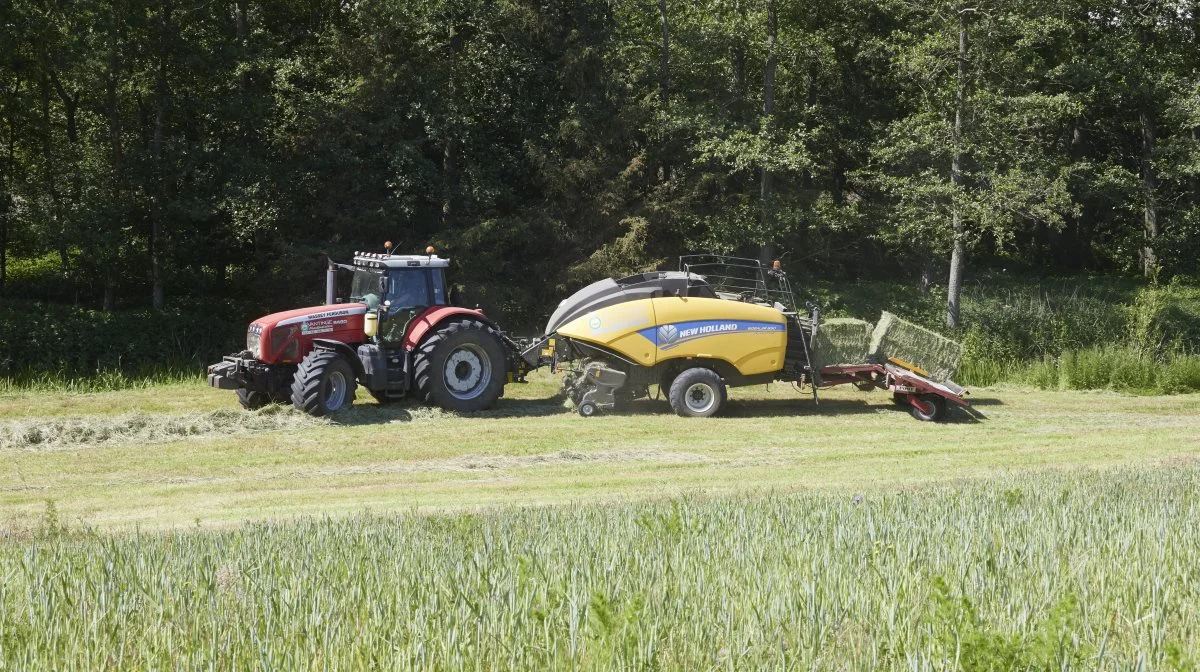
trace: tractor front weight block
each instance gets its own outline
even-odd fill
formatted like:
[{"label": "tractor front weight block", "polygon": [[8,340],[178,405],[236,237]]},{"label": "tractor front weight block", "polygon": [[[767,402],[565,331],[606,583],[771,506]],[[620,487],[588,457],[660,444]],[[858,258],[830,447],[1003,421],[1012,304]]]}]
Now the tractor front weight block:
[{"label": "tractor front weight block", "polygon": [[207,370],[207,383],[212,387],[224,390],[244,390],[274,394],[281,394],[291,380],[295,367],[287,365],[273,365],[239,355],[224,356],[221,362],[209,366]]},{"label": "tractor front weight block", "polygon": [[208,370],[207,381],[210,386],[218,389],[229,390],[235,390],[244,387],[237,374],[237,365],[232,362],[224,362],[210,366]]}]

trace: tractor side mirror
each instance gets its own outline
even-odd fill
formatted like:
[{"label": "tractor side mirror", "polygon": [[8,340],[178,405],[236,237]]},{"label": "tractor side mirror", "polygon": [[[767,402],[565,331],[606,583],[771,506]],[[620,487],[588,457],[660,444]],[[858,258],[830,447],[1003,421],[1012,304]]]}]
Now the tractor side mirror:
[{"label": "tractor side mirror", "polygon": [[381,275],[379,284],[379,288],[382,295],[387,296],[389,289],[389,279],[387,275]]}]

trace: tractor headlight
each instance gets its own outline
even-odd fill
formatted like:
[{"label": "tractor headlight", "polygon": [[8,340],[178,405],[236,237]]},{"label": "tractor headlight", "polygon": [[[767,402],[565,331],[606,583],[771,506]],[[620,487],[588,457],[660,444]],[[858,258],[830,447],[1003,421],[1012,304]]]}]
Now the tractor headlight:
[{"label": "tractor headlight", "polygon": [[261,329],[253,327],[247,332],[246,345],[246,349],[250,352],[252,357],[256,359],[262,359],[261,336]]}]

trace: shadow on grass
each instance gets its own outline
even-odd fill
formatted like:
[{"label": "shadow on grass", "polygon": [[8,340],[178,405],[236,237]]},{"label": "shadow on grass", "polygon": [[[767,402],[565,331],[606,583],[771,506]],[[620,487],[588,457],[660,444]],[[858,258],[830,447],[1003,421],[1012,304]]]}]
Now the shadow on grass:
[{"label": "shadow on grass", "polygon": [[462,413],[447,411],[411,400],[380,404],[367,402],[355,405],[330,417],[331,422],[341,425],[356,426],[460,417],[471,418],[543,417],[570,413],[560,397],[545,399],[500,399],[494,408],[482,411]]},{"label": "shadow on grass", "polygon": [[[491,419],[565,416],[575,414],[574,408],[559,396],[542,399],[500,399],[495,407],[484,411],[461,413],[447,411],[410,400],[385,404],[360,403],[330,418],[334,424],[356,426],[454,418],[470,418]],[[821,398],[817,404],[807,395],[789,399],[735,399],[728,401],[720,416],[726,418],[823,417],[845,415],[874,415],[882,413],[894,413],[898,416],[907,416],[911,413],[907,406],[869,403],[867,399]],[[650,397],[621,403],[614,409],[600,412],[600,416],[634,417],[672,415],[673,411],[666,399]],[[975,408],[963,409],[950,405],[945,423],[974,423],[987,417]]]},{"label": "shadow on grass", "polygon": [[969,399],[971,406],[975,407],[1002,406],[1006,404],[1002,400],[994,398],[978,398],[970,397]]}]

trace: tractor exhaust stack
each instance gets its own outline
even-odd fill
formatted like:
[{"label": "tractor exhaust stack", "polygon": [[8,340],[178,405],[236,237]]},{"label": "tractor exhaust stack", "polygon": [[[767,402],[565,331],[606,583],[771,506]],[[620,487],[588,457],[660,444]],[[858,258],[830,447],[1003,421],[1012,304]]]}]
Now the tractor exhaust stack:
[{"label": "tractor exhaust stack", "polygon": [[325,305],[333,305],[336,301],[337,273],[338,267],[331,259],[327,265],[325,301]]}]

